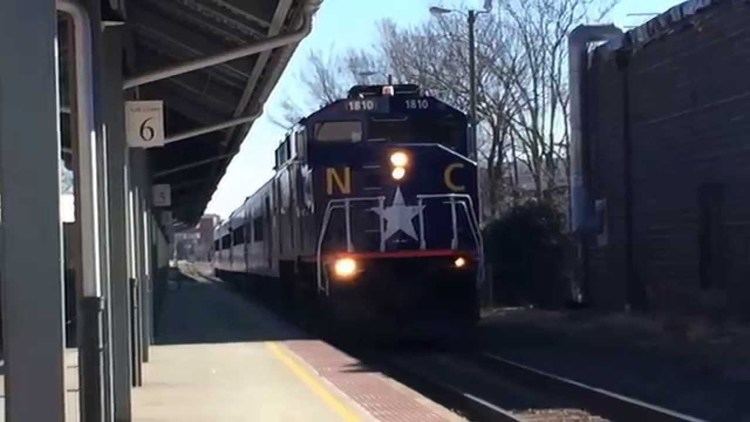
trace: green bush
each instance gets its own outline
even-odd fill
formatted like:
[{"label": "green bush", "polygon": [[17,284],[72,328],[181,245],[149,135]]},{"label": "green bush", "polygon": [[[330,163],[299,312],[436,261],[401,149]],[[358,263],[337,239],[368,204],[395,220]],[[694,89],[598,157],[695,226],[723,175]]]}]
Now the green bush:
[{"label": "green bush", "polygon": [[534,201],[530,201],[512,208],[501,217],[489,223],[483,231],[486,253],[486,259],[491,268],[493,287],[496,302],[511,305],[533,304],[543,307],[558,307],[566,300],[564,291],[565,251],[567,240],[563,233],[564,217],[552,205]]}]

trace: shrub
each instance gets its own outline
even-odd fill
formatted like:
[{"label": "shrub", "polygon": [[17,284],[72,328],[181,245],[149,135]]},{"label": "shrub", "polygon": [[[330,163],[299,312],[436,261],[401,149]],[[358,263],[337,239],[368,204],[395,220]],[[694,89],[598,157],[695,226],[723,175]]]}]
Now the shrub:
[{"label": "shrub", "polygon": [[483,233],[485,245],[486,259],[492,270],[493,291],[497,302],[512,305],[533,304],[545,307],[559,307],[565,300],[564,288],[565,250],[568,241],[563,233],[564,217],[552,205],[534,201],[530,201],[512,208],[501,217],[489,223],[485,228]]}]

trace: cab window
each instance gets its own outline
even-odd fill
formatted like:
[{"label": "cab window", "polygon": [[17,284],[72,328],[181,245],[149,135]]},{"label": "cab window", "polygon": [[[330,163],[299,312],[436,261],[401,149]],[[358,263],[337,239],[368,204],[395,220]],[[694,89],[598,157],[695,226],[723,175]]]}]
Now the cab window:
[{"label": "cab window", "polygon": [[466,131],[465,122],[460,119],[455,119],[449,116],[438,119],[428,117],[411,116],[399,118],[371,118],[368,135],[371,140],[384,140],[399,143],[439,143],[451,149],[461,151],[466,139]]},{"label": "cab window", "polygon": [[319,142],[359,142],[362,138],[362,123],[359,121],[333,121],[329,122],[321,122],[315,124],[314,133],[315,139]]},{"label": "cab window", "polygon": [[307,151],[307,139],[306,132],[303,128],[301,131],[297,132],[295,136],[296,144],[297,154],[302,160],[306,159]]}]

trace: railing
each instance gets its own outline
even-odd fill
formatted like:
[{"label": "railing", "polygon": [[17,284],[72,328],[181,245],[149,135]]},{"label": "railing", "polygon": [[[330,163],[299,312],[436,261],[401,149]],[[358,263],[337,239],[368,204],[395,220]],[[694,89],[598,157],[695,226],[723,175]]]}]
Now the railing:
[{"label": "railing", "polygon": [[[419,211],[418,217],[419,231],[419,250],[426,250],[428,246],[425,237],[425,200],[448,199],[444,204],[450,205],[451,215],[451,249],[457,250],[459,245],[458,216],[458,208],[462,209],[467,219],[478,258],[477,286],[481,285],[484,281],[484,263],[483,244],[475,211],[472,198],[465,194],[423,194],[417,196]],[[326,207],[316,248],[317,276],[317,282],[318,290],[328,296],[330,292],[329,279],[324,273],[324,265],[322,261],[323,244],[331,222],[331,216],[334,210],[344,210],[346,249],[348,253],[355,252],[351,231],[351,208],[353,204],[371,202],[375,202],[379,211],[379,252],[385,252],[386,248],[385,228],[386,220],[382,217],[385,206],[385,196],[376,197],[356,197],[330,200]]]},{"label": "railing", "polygon": [[[384,205],[385,197],[381,196],[377,197],[359,197],[339,199],[334,199],[329,201],[326,208],[317,245],[316,253],[317,271],[317,283],[319,292],[324,292],[329,296],[329,288],[327,279],[324,287],[323,280],[322,249],[324,240],[328,229],[332,211],[339,209],[344,209],[345,217],[347,252],[353,252],[354,249],[351,237],[351,220],[350,209],[352,203],[370,202],[377,201],[382,212]],[[384,226],[383,220],[381,217],[380,234],[381,251],[384,251],[385,243],[383,238]]]}]

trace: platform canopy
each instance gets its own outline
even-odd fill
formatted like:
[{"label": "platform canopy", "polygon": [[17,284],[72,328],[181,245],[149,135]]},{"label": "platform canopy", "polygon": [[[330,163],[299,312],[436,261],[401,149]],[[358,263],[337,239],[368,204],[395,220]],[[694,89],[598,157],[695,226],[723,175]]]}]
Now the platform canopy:
[{"label": "platform canopy", "polygon": [[[299,31],[307,14],[319,6],[320,0],[106,0],[102,13],[104,20],[124,21],[127,29],[125,60],[126,78],[133,78],[171,65],[214,55],[276,36]],[[165,109],[165,132],[168,137],[259,113],[299,43],[294,42],[283,47],[130,88],[126,91],[128,99],[163,100]],[[169,143],[165,147],[148,149],[148,160],[154,184],[171,184],[173,217],[189,225],[197,222],[227,167],[253,124],[251,122]]]}]

